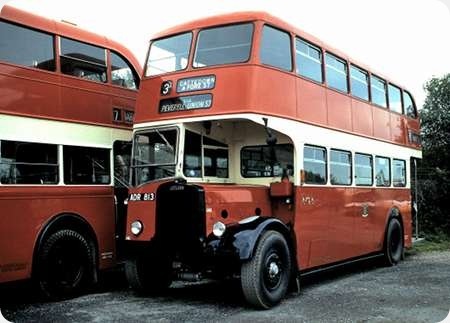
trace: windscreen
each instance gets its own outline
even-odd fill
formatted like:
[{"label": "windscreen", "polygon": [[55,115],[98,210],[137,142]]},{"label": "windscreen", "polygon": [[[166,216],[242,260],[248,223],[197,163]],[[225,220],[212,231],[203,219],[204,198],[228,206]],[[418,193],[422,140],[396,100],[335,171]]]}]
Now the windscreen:
[{"label": "windscreen", "polygon": [[150,46],[150,50],[147,63],[146,72],[146,76],[151,76],[166,73],[182,70],[187,67],[191,43],[192,37],[192,33],[191,32],[161,39],[152,42]]},{"label": "windscreen", "polygon": [[193,66],[196,67],[202,67],[214,65],[237,63],[249,61],[253,30],[253,23],[247,23],[245,24],[241,24],[205,29],[199,32]]},{"label": "windscreen", "polygon": [[178,131],[175,127],[168,129],[154,129],[136,133],[134,138],[133,159],[133,181],[135,185],[140,185],[158,179],[173,177],[175,174],[176,156],[178,136]]}]

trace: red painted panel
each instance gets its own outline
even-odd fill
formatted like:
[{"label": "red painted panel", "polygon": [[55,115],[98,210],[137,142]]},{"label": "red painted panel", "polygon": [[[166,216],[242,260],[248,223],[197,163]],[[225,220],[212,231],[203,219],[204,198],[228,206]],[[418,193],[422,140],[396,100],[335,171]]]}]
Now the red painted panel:
[{"label": "red painted panel", "polygon": [[299,77],[296,78],[297,92],[297,118],[310,122],[327,126],[327,114],[326,95],[326,91],[325,87],[316,84],[310,81],[305,80]]},{"label": "red painted panel", "polygon": [[[262,215],[266,216],[271,215],[271,207],[268,187],[262,186],[227,185],[218,185],[204,184],[207,212],[206,217],[206,224],[207,234],[212,233],[212,227],[215,222],[220,221],[226,224],[237,222],[243,219],[257,214],[256,208],[259,208]],[[224,219],[221,215],[222,210],[226,210],[229,216]]]},{"label": "red painted panel", "polygon": [[390,141],[391,137],[390,132],[390,112],[386,109],[384,108],[372,107],[373,117],[373,122],[374,136],[381,139]]},{"label": "red painted panel", "polygon": [[337,92],[333,90],[327,89],[327,97],[328,119],[328,124],[330,127],[337,128],[341,129],[345,131],[353,131],[352,121],[351,98],[347,96]]},{"label": "red painted panel", "polygon": [[407,139],[406,135],[405,116],[400,115],[395,113],[391,113],[390,115],[391,135],[391,140],[398,143],[405,144]]},{"label": "red painted panel", "polygon": [[[126,233],[127,240],[148,241],[153,238],[155,233],[156,219],[156,200],[148,201],[133,201],[131,198],[128,202],[127,212]],[[130,195],[137,194],[154,193],[156,196],[156,192],[160,184],[164,183],[166,181],[156,181],[158,182],[149,183],[138,187],[130,188]],[[143,223],[143,232],[137,237],[130,232],[131,223],[138,220]]]},{"label": "red painted panel", "polygon": [[372,110],[372,106],[369,104],[356,99],[352,99],[352,108],[353,130],[354,132],[360,134],[368,136],[374,136],[373,121]]},{"label": "red painted panel", "polygon": [[[39,234],[47,222],[55,216],[64,213],[70,213],[79,215],[89,223],[96,234],[100,254],[104,252],[111,252],[115,255],[115,222],[113,218],[114,214],[114,196],[112,187],[62,187],[56,186],[38,187],[34,186],[24,187],[11,187],[0,186],[0,267],[8,269],[0,273],[0,282],[29,278],[31,274],[34,247]],[[115,264],[115,256],[109,260],[99,257],[100,269],[110,267]]]},{"label": "red painted panel", "polygon": [[[384,234],[389,213],[392,208],[398,208],[404,224],[405,242],[406,247],[411,246],[411,218],[409,189],[358,188],[308,187],[297,187],[295,230],[297,241],[297,257],[302,270],[383,250]],[[362,217],[364,205],[367,205],[368,217]]]}]

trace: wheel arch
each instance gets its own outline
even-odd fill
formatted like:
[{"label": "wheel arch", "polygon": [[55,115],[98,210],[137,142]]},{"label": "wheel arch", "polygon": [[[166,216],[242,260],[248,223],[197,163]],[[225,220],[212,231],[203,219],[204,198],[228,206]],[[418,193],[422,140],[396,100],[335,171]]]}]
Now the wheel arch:
[{"label": "wheel arch", "polygon": [[60,230],[67,229],[73,230],[84,236],[88,241],[93,252],[94,258],[94,263],[92,275],[94,284],[98,280],[97,274],[99,262],[98,243],[97,237],[94,230],[88,221],[78,214],[72,213],[62,213],[52,217],[51,219],[47,221],[39,233],[36,240],[33,252],[32,275],[33,276],[37,267],[39,253],[46,238],[50,237],[54,233]]},{"label": "wheel arch", "polygon": [[278,219],[273,217],[260,217],[254,221],[245,224],[233,226],[232,230],[228,233],[229,237],[223,240],[231,242],[233,249],[237,251],[240,260],[245,261],[253,257],[256,248],[260,239],[264,232],[271,230],[279,232],[287,242],[291,254],[292,262],[295,266],[295,269],[298,270],[298,266],[297,257],[295,236],[290,225],[286,225]]},{"label": "wheel arch", "polygon": [[[402,234],[404,237],[404,224],[403,217],[401,213],[399,208],[395,206],[394,206],[392,207],[391,207],[386,217],[384,228],[383,249],[386,242],[387,231],[389,223],[391,220],[391,219],[395,218],[399,220],[400,224],[401,224]],[[403,240],[403,244],[405,244],[404,238]]]}]

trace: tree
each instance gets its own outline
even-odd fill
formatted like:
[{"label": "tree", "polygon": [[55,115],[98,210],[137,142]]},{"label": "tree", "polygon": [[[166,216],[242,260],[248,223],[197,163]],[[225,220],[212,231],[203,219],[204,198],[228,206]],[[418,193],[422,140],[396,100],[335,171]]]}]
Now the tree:
[{"label": "tree", "polygon": [[423,155],[423,160],[419,172],[419,209],[421,210],[422,228],[429,233],[443,233],[450,236],[450,203],[449,199],[450,195],[450,73],[440,78],[433,78],[426,83],[424,87],[427,92],[427,96],[423,108],[420,112],[421,124]]}]

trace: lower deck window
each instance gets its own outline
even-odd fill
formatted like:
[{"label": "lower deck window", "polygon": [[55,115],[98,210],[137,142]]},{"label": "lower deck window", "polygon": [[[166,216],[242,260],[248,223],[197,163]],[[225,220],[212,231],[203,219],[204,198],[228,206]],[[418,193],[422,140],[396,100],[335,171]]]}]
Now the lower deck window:
[{"label": "lower deck window", "polygon": [[358,186],[372,186],[373,182],[373,175],[372,156],[370,155],[355,153],[355,184]]},{"label": "lower deck window", "polygon": [[336,185],[351,185],[352,180],[351,167],[352,167],[351,160],[351,154],[350,152],[331,149],[330,152],[330,180],[331,184]]},{"label": "lower deck window", "polygon": [[326,148],[310,146],[305,145],[304,150],[304,161],[305,179],[305,183],[310,184],[327,184],[327,175]]},{"label": "lower deck window", "polygon": [[376,181],[376,186],[386,187],[390,186],[391,182],[390,175],[390,160],[389,158],[381,157],[376,157],[375,159]]},{"label": "lower deck window", "polygon": [[64,158],[64,180],[65,184],[79,185],[84,184],[103,185],[111,183],[110,168],[110,150],[102,148],[79,147],[73,146],[64,146],[63,150]]},{"label": "lower deck window", "polygon": [[57,145],[2,140],[0,143],[0,184],[58,184],[58,168]]},{"label": "lower deck window", "polygon": [[267,145],[255,146],[250,146],[242,148],[241,153],[241,173],[243,177],[269,177],[282,176],[284,169],[291,176],[293,172],[293,146],[290,144],[280,144],[273,147],[273,148]]},{"label": "lower deck window", "polygon": [[406,185],[406,162],[403,160],[394,159],[393,162],[393,186],[396,187],[405,187]]}]

